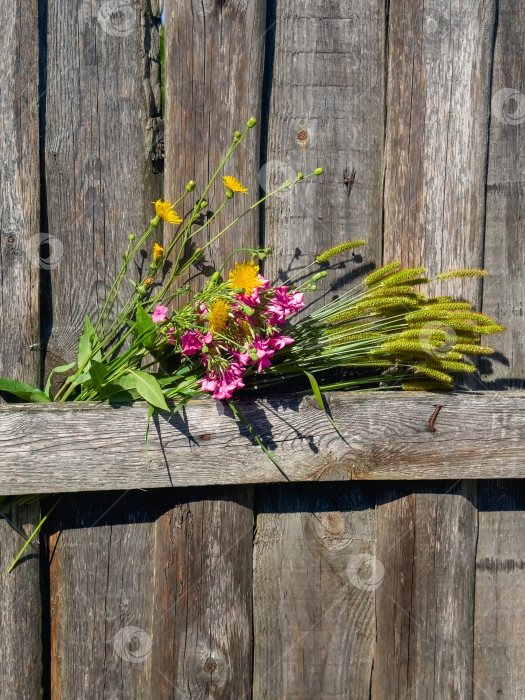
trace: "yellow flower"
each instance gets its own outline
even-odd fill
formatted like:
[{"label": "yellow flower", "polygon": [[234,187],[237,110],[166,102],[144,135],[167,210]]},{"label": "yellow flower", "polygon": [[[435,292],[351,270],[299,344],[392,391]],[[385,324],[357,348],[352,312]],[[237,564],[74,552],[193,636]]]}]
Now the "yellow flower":
[{"label": "yellow flower", "polygon": [[259,267],[252,259],[251,261],[242,263],[243,264],[236,263],[236,268],[229,273],[229,283],[234,288],[243,288],[246,294],[251,294],[257,287],[262,285],[264,283],[258,278]]},{"label": "yellow flower", "polygon": [[225,176],[223,179],[224,184],[227,188],[233,192],[241,192],[245,193],[249,191],[242,186],[242,185],[235,177],[229,176]]},{"label": "yellow flower", "polygon": [[159,262],[161,259],[163,255],[164,250],[159,244],[155,243],[154,245],[153,252],[153,258],[154,262]]},{"label": "yellow flower", "polygon": [[217,299],[211,307],[208,318],[210,329],[213,333],[221,333],[226,326],[228,318],[229,309],[229,305],[224,299]]},{"label": "yellow flower", "polygon": [[167,201],[164,202],[160,199],[155,202],[155,209],[157,216],[158,216],[168,223],[177,225],[182,223],[182,220],[173,209],[172,205]]}]

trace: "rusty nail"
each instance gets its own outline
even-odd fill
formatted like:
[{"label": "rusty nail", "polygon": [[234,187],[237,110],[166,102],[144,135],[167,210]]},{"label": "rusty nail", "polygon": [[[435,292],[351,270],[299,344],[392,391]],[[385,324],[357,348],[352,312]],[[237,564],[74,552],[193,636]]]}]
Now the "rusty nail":
[{"label": "rusty nail", "polygon": [[439,412],[442,407],[442,405],[435,405],[435,408],[433,413],[430,419],[429,418],[428,430],[431,432],[436,432],[436,427],[435,429],[434,424]]}]

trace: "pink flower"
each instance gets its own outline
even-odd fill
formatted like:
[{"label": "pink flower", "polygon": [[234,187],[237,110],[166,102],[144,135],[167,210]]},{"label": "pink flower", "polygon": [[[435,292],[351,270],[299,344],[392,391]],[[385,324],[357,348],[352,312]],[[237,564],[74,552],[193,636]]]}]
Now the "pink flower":
[{"label": "pink flower", "polygon": [[175,328],[171,327],[167,332],[166,334],[168,343],[173,346],[174,344],[175,346]]},{"label": "pink flower", "polygon": [[163,306],[161,305],[157,305],[152,315],[152,319],[154,323],[165,322],[168,311],[168,307]]},{"label": "pink flower", "polygon": [[293,313],[297,313],[300,309],[304,307],[304,294],[296,292],[289,293],[287,286],[273,288],[274,297],[266,309],[269,316],[269,321],[271,325],[281,325],[285,323],[287,317]]},{"label": "pink flower", "polygon": [[236,363],[232,363],[227,369],[221,370],[218,378],[215,372],[208,372],[205,378],[200,381],[201,387],[203,391],[208,391],[213,393],[213,397],[220,400],[231,398],[234,390],[238,388],[242,388],[244,384],[241,378],[244,368]]},{"label": "pink flower", "polygon": [[294,342],[294,339],[288,336],[280,335],[275,333],[269,340],[269,347],[275,350],[280,350],[286,346]]},{"label": "pink flower", "polygon": [[192,355],[200,351],[204,344],[209,344],[212,340],[212,335],[209,331],[204,335],[199,331],[192,330],[194,331],[185,331],[181,336],[182,353],[186,355]]},{"label": "pink flower", "polygon": [[258,359],[258,373],[260,373],[266,368],[270,366],[270,360],[273,356],[275,351],[270,348],[270,340],[262,338],[261,336],[256,336],[253,342],[253,347],[256,351]]}]

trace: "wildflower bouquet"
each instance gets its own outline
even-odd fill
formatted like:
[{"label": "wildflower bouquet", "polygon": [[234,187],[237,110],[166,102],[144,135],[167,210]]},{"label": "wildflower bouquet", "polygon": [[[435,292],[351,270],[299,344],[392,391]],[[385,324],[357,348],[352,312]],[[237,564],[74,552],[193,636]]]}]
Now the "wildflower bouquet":
[{"label": "wildflower bouquet", "polygon": [[[124,402],[142,399],[149,403],[149,418],[156,409],[176,411],[194,396],[205,395],[228,402],[238,419],[247,423],[235,399],[246,391],[256,395],[289,387],[312,392],[323,407],[322,390],[359,389],[451,390],[453,374],[475,371],[465,357],[490,354],[494,351],[481,344],[481,336],[505,330],[486,315],[473,311],[470,304],[447,296],[428,298],[420,289],[430,281],[423,268],[402,269],[397,261],[371,273],[361,284],[290,324],[290,320],[305,307],[304,298],[326,274],[331,260],[365,244],[362,240],[348,242],[321,253],[293,279],[275,286],[260,273],[259,264],[271,251],[267,249],[239,248],[232,253],[197,292],[180,283],[191,266],[204,256],[207,249],[245,216],[275,194],[323,173],[321,168],[286,181],[246,209],[221,230],[214,231],[217,215],[234,199],[248,192],[236,178],[223,172],[227,162],[256,122],[252,117],[242,133],[238,132],[214,175],[184,215],[178,215],[197,186],[192,180],[174,203],[158,200],[147,230],[140,238],[130,235],[123,262],[97,320],[86,317],[75,363],[53,369],[43,390],[12,380],[0,379],[0,389],[28,402],[97,401]],[[174,234],[165,248],[155,241],[147,277],[137,283],[126,277],[130,264],[149,238],[154,235],[161,220],[173,227]],[[215,180],[223,176],[224,198],[215,211],[208,211],[206,196]],[[482,270],[457,270],[438,275],[438,279],[486,275]],[[52,392],[52,375],[62,373],[66,377],[56,392]],[[131,285],[126,303],[120,303],[123,282]],[[255,434],[253,439],[274,459]]]}]

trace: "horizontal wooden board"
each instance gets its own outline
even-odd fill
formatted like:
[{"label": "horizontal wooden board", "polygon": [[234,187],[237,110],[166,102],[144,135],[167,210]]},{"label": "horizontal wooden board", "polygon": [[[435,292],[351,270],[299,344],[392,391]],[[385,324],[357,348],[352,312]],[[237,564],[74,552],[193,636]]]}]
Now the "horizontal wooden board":
[{"label": "horizontal wooden board", "polygon": [[[267,458],[242,425],[236,422],[228,406],[212,400],[195,401],[179,414],[160,413],[151,423],[149,455],[145,455],[146,405],[68,404],[64,405],[16,404],[0,406],[0,493],[26,493],[223,484],[322,480],[484,478],[525,477],[525,395],[520,392],[435,394],[429,393],[333,393],[328,396],[329,409],[339,428],[338,435],[313,397],[283,396],[263,401],[244,401],[241,410],[280,464],[282,472]],[[433,432],[429,430],[429,420],[436,404],[442,405]]]}]

